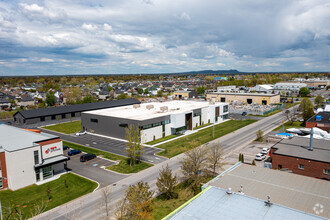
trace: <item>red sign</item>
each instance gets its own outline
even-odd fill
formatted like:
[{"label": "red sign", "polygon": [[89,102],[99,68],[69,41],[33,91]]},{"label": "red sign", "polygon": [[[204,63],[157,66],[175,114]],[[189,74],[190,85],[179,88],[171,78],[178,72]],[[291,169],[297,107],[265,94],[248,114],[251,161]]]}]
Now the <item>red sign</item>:
[{"label": "red sign", "polygon": [[51,147],[45,150],[45,153],[48,154],[53,152],[56,151],[60,150],[61,149],[56,146],[53,147]]}]

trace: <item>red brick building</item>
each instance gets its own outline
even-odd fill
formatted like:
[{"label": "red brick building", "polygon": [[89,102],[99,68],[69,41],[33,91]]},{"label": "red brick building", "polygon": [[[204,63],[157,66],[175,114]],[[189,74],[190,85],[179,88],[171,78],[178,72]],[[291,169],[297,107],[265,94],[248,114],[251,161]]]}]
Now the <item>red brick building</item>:
[{"label": "red brick building", "polygon": [[309,147],[310,140],[309,138],[299,137],[294,137],[291,139],[284,139],[279,142],[272,147],[270,153],[272,164],[272,169],[287,169],[293,173],[317,178],[330,180],[330,140],[313,139],[313,150],[309,150],[310,146]]},{"label": "red brick building", "polygon": [[319,112],[319,113],[315,115],[306,121],[306,128],[310,128],[317,127],[327,132],[330,132],[330,112]]}]

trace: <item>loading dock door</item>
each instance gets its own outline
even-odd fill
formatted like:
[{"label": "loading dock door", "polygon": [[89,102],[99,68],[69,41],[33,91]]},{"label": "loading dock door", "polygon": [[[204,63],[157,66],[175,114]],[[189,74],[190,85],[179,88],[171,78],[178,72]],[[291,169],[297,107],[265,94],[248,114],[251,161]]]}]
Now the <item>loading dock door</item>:
[{"label": "loading dock door", "polygon": [[267,105],[267,100],[262,100],[262,105]]},{"label": "loading dock door", "polygon": [[250,104],[252,104],[252,99],[247,99],[247,103]]},{"label": "loading dock door", "polygon": [[224,102],[226,101],[226,98],[225,97],[221,97],[221,100],[219,101]]}]

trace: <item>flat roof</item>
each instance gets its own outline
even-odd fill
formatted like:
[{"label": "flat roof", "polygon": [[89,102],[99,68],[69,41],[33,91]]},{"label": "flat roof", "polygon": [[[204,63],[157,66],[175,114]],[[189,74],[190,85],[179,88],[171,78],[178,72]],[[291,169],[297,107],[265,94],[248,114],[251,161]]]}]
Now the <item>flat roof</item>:
[{"label": "flat roof", "polygon": [[[184,113],[197,109],[216,105],[217,106],[228,105],[225,103],[220,103],[211,104],[206,101],[187,101],[181,100],[179,101],[157,102],[153,102],[140,104],[140,108],[134,108],[134,105],[120,107],[110,108],[85,112],[82,114],[93,114],[95,115],[108,116],[136,120],[140,121],[174,114]],[[166,111],[162,111],[160,108],[165,106],[169,109]],[[152,104],[153,108],[148,111],[147,106],[151,106]]]},{"label": "flat roof", "polygon": [[243,195],[237,193],[227,194],[226,190],[214,187],[210,187],[200,194],[197,198],[168,218],[177,220],[190,219],[198,220],[199,219],[212,219],[231,220],[235,219],[256,220],[266,220],[289,219],[312,220],[326,219],[318,216],[309,214],[283,206],[277,204],[273,204],[270,206],[265,205],[265,200],[262,200]]},{"label": "flat roof", "polygon": [[274,154],[284,155],[288,156],[301,158],[323,162],[330,163],[330,140],[317,139],[313,138],[313,151],[308,150],[310,142],[310,140],[311,139],[297,136],[290,139],[283,139],[279,142],[275,144],[272,148],[278,148],[276,149],[278,150],[274,151]]},{"label": "flat roof", "polygon": [[270,201],[275,204],[281,205],[308,213],[315,214],[326,218],[330,217],[329,207],[330,201],[330,182],[328,181],[286,172],[239,163],[226,172],[222,173],[203,187],[212,186],[227,190],[230,187],[234,193],[240,191],[240,186],[242,185],[244,194],[261,200],[266,200],[268,195],[270,196]]},{"label": "flat roof", "polygon": [[229,95],[244,96],[263,96],[268,97],[277,96],[281,96],[278,94],[268,94],[252,93],[242,93],[226,92],[211,92],[213,93],[209,93],[207,94],[223,95]]},{"label": "flat roof", "polygon": [[44,141],[52,139],[59,138],[58,136],[50,135],[52,134],[41,133],[37,133],[19,128],[3,124],[0,124],[0,147],[2,147],[2,150],[9,151],[13,151],[20,150],[34,146],[36,142]]},{"label": "flat roof", "polygon": [[129,98],[131,99],[124,99],[108,101],[104,101],[91,103],[88,103],[72,105],[60,106],[56,107],[44,108],[28,110],[18,111],[18,112],[13,115],[20,114],[26,119],[55,115],[71,113],[76,112],[80,112],[106,108],[122,106],[129,105],[138,104],[141,102],[134,98]]},{"label": "flat roof", "polygon": [[[322,112],[320,112],[316,114],[306,121],[309,122],[325,123],[330,123],[330,112],[326,111]],[[321,120],[316,120],[316,116],[321,116]]]}]

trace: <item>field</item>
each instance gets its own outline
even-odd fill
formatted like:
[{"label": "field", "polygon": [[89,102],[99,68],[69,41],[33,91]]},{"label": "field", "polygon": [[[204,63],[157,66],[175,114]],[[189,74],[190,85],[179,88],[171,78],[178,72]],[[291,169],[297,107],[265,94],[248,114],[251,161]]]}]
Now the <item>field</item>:
[{"label": "field", "polygon": [[234,131],[257,121],[249,119],[247,120],[232,120],[221,123],[214,126],[214,137],[213,134],[213,127],[209,127],[198,131],[198,132],[192,134],[163,144],[157,146],[157,148],[161,148],[165,150],[157,154],[163,156],[170,158],[185,152],[192,149],[192,142],[197,140],[199,144],[203,144],[218,138]]},{"label": "field", "polygon": [[80,120],[76,120],[78,121],[67,122],[59,124],[48,126],[42,127],[49,130],[51,130],[62,133],[69,134],[75,133],[81,131],[81,122]]}]

